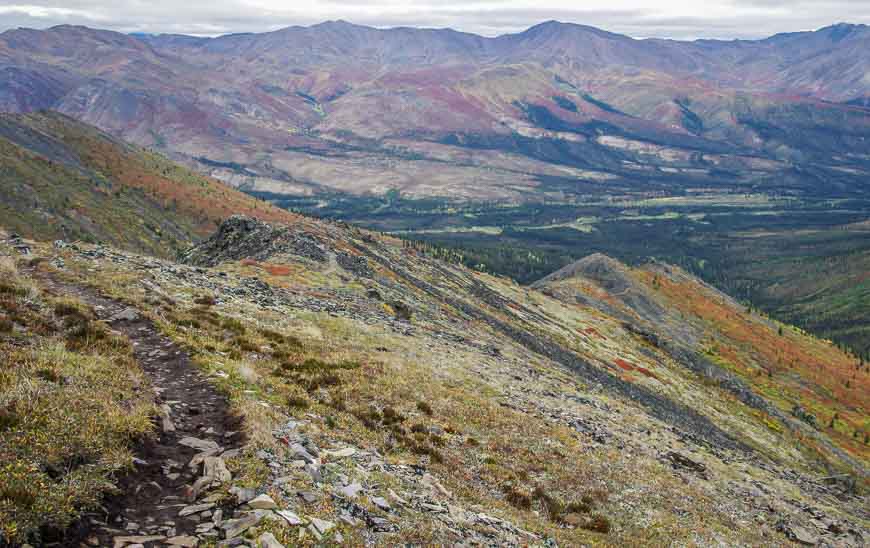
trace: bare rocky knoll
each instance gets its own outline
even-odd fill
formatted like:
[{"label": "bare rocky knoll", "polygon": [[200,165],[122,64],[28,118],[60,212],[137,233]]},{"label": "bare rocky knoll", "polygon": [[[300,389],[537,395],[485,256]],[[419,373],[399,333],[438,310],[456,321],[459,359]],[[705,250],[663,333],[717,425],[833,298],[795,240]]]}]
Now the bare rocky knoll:
[{"label": "bare rocky knoll", "polygon": [[282,226],[234,216],[178,263],[87,244],[42,244],[20,240],[7,252],[44,258],[39,267],[48,278],[88,286],[136,311],[183,351],[242,419],[244,445],[228,453],[219,432],[189,441],[200,454],[178,465],[191,483],[185,499],[161,503],[178,513],[172,524],[120,521],[117,545],[166,543],[170,529],[189,532],[188,544],[234,544],[407,543],[542,545],[659,545],[666,543],[862,546],[868,540],[867,441],[852,434],[865,421],[867,370],[831,345],[749,311],[667,264],[633,270],[602,256],[593,256],[531,288],[441,261],[391,238],[341,225],[304,219]]}]

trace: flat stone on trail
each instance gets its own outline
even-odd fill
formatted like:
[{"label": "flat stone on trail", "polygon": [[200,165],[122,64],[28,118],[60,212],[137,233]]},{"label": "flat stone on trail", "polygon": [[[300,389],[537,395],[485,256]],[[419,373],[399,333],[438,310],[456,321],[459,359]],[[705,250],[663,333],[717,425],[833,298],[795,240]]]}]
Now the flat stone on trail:
[{"label": "flat stone on trail", "polygon": [[262,533],[258,540],[259,548],[285,548],[274,536],[272,533]]},{"label": "flat stone on trail", "polygon": [[114,548],[122,548],[125,546],[133,544],[142,544],[148,542],[163,541],[167,537],[153,535],[154,536],[119,536],[113,538]]},{"label": "flat stone on trail", "polygon": [[129,307],[115,314],[109,318],[109,322],[122,321],[134,321],[139,318],[139,314],[137,310]]},{"label": "flat stone on trail", "polygon": [[262,494],[251,500],[247,503],[252,509],[267,510],[275,509],[278,507],[274,500],[268,495]]},{"label": "flat stone on trail", "polygon": [[184,508],[178,513],[179,517],[183,517],[208,510],[214,507],[216,505],[213,503],[203,503],[205,504],[192,505]]},{"label": "flat stone on trail", "polygon": [[169,538],[165,540],[165,543],[171,546],[178,546],[186,548],[195,548],[198,543],[198,538],[191,536],[174,536],[176,537]]},{"label": "flat stone on trail", "polygon": [[211,440],[204,440],[192,437],[186,437],[181,439],[178,443],[185,446],[202,451],[219,451],[221,448],[217,443]]},{"label": "flat stone on trail", "polygon": [[228,483],[232,478],[231,474],[227,468],[224,460],[220,457],[206,457],[204,460],[204,476],[209,476],[213,478],[215,482],[224,483]]},{"label": "flat stone on trail", "polygon": [[230,493],[235,495],[236,499],[237,505],[242,505],[253,499],[257,496],[256,490],[249,488],[242,488],[234,487],[230,489]]}]

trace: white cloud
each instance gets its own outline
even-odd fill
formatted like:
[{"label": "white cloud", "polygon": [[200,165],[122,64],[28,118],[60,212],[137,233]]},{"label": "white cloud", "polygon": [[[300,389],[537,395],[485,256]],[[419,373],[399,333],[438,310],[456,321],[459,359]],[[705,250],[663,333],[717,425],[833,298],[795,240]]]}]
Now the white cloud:
[{"label": "white cloud", "polygon": [[870,23],[870,0],[664,0],[654,3],[643,0],[609,0],[605,3],[576,0],[473,0],[466,2],[447,0],[293,0],[184,0],[24,0],[28,2],[0,0],[0,30],[21,26],[43,28],[57,24],[81,24],[127,32],[170,32],[204,34],[271,30],[294,24],[311,24],[330,19],[343,19],[357,23],[383,27],[400,25],[451,28],[488,35],[516,32],[542,21],[552,19],[591,25],[639,37],[655,36],[677,38],[756,38],[780,32],[814,29],[837,22]]}]

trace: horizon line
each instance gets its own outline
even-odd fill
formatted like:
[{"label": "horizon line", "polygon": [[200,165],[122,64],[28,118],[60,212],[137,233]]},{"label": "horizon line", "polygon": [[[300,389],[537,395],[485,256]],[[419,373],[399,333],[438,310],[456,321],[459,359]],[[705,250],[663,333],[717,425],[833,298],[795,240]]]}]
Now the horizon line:
[{"label": "horizon line", "polygon": [[494,35],[487,35],[468,31],[458,30],[452,27],[436,27],[407,25],[385,26],[355,23],[344,19],[330,19],[308,25],[300,24],[282,25],[270,30],[256,31],[247,31],[207,34],[168,32],[157,32],[135,31],[126,32],[82,24],[68,23],[48,26],[43,28],[23,27],[10,28],[0,31],[0,35],[10,31],[21,30],[44,32],[66,27],[108,32],[134,37],[144,36],[149,37],[172,36],[205,39],[217,39],[236,36],[252,36],[268,34],[293,29],[308,29],[331,24],[343,24],[355,27],[381,31],[412,30],[437,32],[447,31],[492,40],[504,37],[520,35],[541,26],[552,24],[588,29],[635,40],[660,40],[680,42],[760,42],[778,36],[784,36],[796,34],[808,34],[843,26],[867,28],[867,24],[860,23],[838,22],[816,28],[780,32],[757,38],[674,38],[663,36],[636,36],[608,30],[602,27],[569,21],[550,19],[536,23],[522,30]]}]

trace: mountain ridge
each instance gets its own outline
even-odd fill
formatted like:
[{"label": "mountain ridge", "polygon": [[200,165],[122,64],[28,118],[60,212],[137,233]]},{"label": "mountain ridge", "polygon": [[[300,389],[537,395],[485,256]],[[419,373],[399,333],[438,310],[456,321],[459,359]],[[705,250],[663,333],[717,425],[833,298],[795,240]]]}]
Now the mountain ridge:
[{"label": "mountain ridge", "polygon": [[[408,173],[423,166],[426,177],[434,175],[429,164],[396,158],[395,147],[410,147],[428,161],[433,145],[455,136],[495,143],[516,135],[533,140],[514,150],[495,144],[501,155],[474,161],[502,171],[503,184],[485,184],[475,198],[518,198],[512,188],[550,174],[543,168],[525,168],[510,174],[502,166],[517,157],[595,169],[625,177],[599,158],[603,154],[628,155],[645,170],[653,158],[633,152],[647,145],[616,142],[611,137],[661,145],[713,141],[771,160],[799,158],[819,140],[803,133],[820,125],[820,132],[845,121],[862,136],[868,123],[862,111],[850,111],[848,104],[870,95],[870,82],[864,82],[867,32],[860,26],[841,37],[833,27],[764,41],[724,42],[683,42],[651,39],[639,40],[580,25],[547,22],[520,33],[491,38],[444,29],[382,29],[335,22],[308,27],[290,27],[267,33],[200,38],[175,35],[134,36],[73,26],[58,26],[45,31],[13,30],[0,34],[0,108],[11,112],[56,109],[140,145],[151,146],[186,159],[191,166],[233,183],[240,174],[195,162],[201,156],[224,164],[240,164],[255,175],[249,187],[278,188],[291,194],[318,193],[324,189],[361,194],[380,191],[360,179],[359,187],[345,185],[334,167],[323,165],[311,151],[324,150],[340,156],[342,145],[359,146],[372,162],[382,163],[399,189],[414,193]],[[439,175],[454,180],[488,176],[469,165],[456,165]],[[569,150],[542,159],[530,150],[552,146],[583,148],[581,161]],[[438,154],[453,159],[460,150],[480,158],[474,147],[460,146],[458,150],[439,147]],[[453,190],[435,183],[419,195],[450,195]],[[253,147],[263,150],[270,161],[253,153]],[[813,114],[824,106],[831,113]],[[824,101],[845,103],[840,108]]]}]

